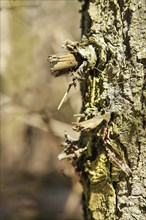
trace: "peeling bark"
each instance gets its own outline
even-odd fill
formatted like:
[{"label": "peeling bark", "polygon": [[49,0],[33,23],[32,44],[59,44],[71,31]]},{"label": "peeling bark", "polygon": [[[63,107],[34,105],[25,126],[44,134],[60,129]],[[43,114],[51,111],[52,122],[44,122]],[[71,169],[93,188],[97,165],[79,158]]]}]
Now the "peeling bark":
[{"label": "peeling bark", "polygon": [[59,156],[61,159],[66,158],[70,159],[81,177],[81,183],[83,187],[83,194],[82,201],[85,219],[90,220],[113,220],[117,219],[130,220],[134,219],[141,220],[146,219],[146,207],[145,194],[146,183],[145,168],[146,154],[145,149],[146,143],[145,130],[145,104],[146,100],[144,72],[146,67],[145,36],[144,0],[137,1],[133,0],[82,0],[82,20],[81,24],[82,30],[82,37],[81,42],[67,42],[66,46],[71,54],[76,54],[82,58],[82,62],[75,72],[84,79],[81,83],[82,105],[79,123],[75,124],[74,129],[82,132],[79,141],[75,141],[66,137],[66,146],[63,153]]},{"label": "peeling bark", "polygon": [[[81,86],[82,98],[83,99],[82,112],[91,112],[90,117],[95,110],[99,116],[109,111],[111,114],[111,120],[100,128],[95,129],[90,132],[83,131],[80,138],[80,142],[83,147],[87,146],[87,151],[84,155],[78,162],[78,166],[81,166],[82,173],[81,182],[83,186],[83,207],[85,215],[85,219],[95,219],[99,220],[110,219],[121,219],[128,220],[135,219],[144,220],[146,217],[145,213],[146,207],[145,193],[146,181],[145,171],[146,165],[145,151],[146,141],[144,129],[145,129],[144,110],[145,101],[144,78],[144,65],[146,62],[146,54],[144,46],[146,40],[144,34],[145,30],[144,7],[144,1],[138,1],[133,0],[129,1],[119,0],[84,0],[82,8],[82,27],[83,33],[88,39],[90,44],[94,45],[97,56],[97,62],[95,68],[90,71],[86,75],[86,81],[82,82]],[[128,166],[133,174],[126,174],[117,163],[110,158],[106,144],[101,137],[103,133],[103,128],[108,129],[108,138],[111,142],[111,148],[115,150],[122,159],[122,166]],[[87,120],[88,116],[81,120]]]}]

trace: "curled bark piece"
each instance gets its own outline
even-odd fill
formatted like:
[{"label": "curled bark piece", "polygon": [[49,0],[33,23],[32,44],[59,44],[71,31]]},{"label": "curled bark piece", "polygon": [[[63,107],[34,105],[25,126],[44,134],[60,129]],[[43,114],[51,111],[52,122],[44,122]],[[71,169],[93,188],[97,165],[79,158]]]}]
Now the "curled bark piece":
[{"label": "curled bark piece", "polygon": [[79,131],[84,131],[82,130],[87,131],[95,128],[104,120],[108,122],[109,122],[110,118],[110,113],[105,113],[105,114],[97,116],[94,117],[88,120],[82,122],[76,123],[72,123],[74,124],[73,129],[74,130],[78,132]]},{"label": "curled bark piece", "polygon": [[67,159],[79,158],[83,152],[88,148],[84,147],[86,148],[81,148],[73,147],[75,148],[68,147],[68,148],[63,151],[63,152],[58,155],[58,159],[60,160]]},{"label": "curled bark piece", "polygon": [[60,160],[67,159],[71,160],[79,158],[83,152],[87,149],[87,147],[81,148],[78,146],[78,140],[75,140],[67,134],[65,134],[66,141],[67,142],[63,143],[64,149],[58,156],[59,161]]}]

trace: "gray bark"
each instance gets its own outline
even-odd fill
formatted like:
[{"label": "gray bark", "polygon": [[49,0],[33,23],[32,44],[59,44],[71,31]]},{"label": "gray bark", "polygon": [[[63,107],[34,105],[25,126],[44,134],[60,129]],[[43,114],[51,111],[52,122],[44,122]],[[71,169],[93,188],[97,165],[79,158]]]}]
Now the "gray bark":
[{"label": "gray bark", "polygon": [[[66,147],[63,153],[58,157],[61,159],[66,158],[71,159],[75,167],[81,178],[81,183],[83,187],[83,194],[82,201],[85,219],[90,220],[120,219],[121,220],[142,220],[146,219],[145,209],[146,210],[145,192],[146,184],[145,167],[146,156],[145,149],[146,144],[145,129],[145,103],[146,99],[144,74],[146,61],[145,42],[145,35],[144,0],[84,0],[82,3],[82,37],[81,42],[72,42],[68,41],[66,45],[69,50],[78,64],[76,67],[76,72],[73,84],[78,80],[82,80],[81,84],[82,106],[79,123],[75,123],[73,129],[77,131],[81,131],[81,135],[79,141],[72,141],[67,136]],[[57,61],[64,65],[64,59],[61,60],[57,58]]]},{"label": "gray bark", "polygon": [[145,40],[145,34],[144,1],[139,1],[133,0],[129,1],[121,0],[84,0],[82,7],[82,34],[87,37],[86,44],[91,45],[95,48],[97,59],[96,65],[88,70],[85,76],[86,80],[81,83],[81,89],[83,102],[82,111],[86,116],[80,120],[85,121],[91,117],[96,113],[96,115],[103,115],[106,111],[111,114],[110,120],[100,124],[97,128],[90,131],[85,131],[85,126],[82,132],[80,139],[80,146],[88,148],[77,163],[77,170],[82,171],[81,182],[83,186],[83,207],[85,215],[85,219],[95,219],[99,220],[110,219],[132,220],[133,219],[142,220],[146,219],[145,211],[146,209],[145,193],[146,181],[145,171],[146,167],[145,163],[146,159],[145,148],[146,144],[145,131],[145,112],[144,65],[146,63]]}]

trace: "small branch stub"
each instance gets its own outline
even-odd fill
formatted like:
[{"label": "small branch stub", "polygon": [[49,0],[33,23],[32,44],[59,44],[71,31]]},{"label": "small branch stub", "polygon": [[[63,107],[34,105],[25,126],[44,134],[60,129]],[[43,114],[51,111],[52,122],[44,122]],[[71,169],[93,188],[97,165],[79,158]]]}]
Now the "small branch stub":
[{"label": "small branch stub", "polygon": [[[49,63],[50,61],[51,67],[51,71],[54,75],[55,73],[55,77],[59,76],[63,74],[67,74],[71,72],[75,72],[78,67],[80,66],[80,62],[81,62],[79,54],[74,55],[73,53],[63,53],[65,54],[51,55],[48,58]],[[60,103],[59,102],[58,110],[60,109],[66,98],[72,86],[76,87],[77,76],[76,78],[74,75],[74,77],[70,83],[69,84],[68,88],[63,97]]]},{"label": "small branch stub", "polygon": [[56,77],[69,72],[70,71],[76,69],[79,65],[78,61],[77,60],[77,59],[74,54],[70,53],[63,53],[65,54],[51,55],[48,57],[48,61],[50,62],[51,66],[51,72],[56,74],[55,75]]}]

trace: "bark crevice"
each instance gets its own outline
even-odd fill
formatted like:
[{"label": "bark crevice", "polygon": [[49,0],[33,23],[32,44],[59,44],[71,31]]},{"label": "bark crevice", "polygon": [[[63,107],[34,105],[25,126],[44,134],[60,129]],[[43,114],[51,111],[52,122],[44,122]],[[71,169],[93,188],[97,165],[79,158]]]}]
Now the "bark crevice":
[{"label": "bark crevice", "polygon": [[[68,42],[67,49],[73,53],[77,53],[82,57],[83,61],[76,71],[84,79],[81,83],[82,106],[81,113],[81,117],[75,128],[82,133],[76,147],[70,148],[66,152],[66,158],[70,157],[76,169],[80,174],[83,188],[83,195],[82,200],[85,219],[90,220],[130,220],[134,219],[141,220],[145,220],[144,206],[146,207],[144,202],[146,185],[143,180],[146,182],[145,169],[144,161],[146,160],[145,147],[146,140],[144,129],[144,100],[146,96],[144,90],[144,66],[142,61],[146,59],[145,54],[145,40],[144,35],[145,29],[144,24],[144,0],[137,1],[135,0],[91,0],[84,0],[82,7],[82,37],[81,42]],[[69,153],[72,149],[74,154]],[[108,114],[108,118],[103,117]]]},{"label": "bark crevice", "polygon": [[[138,5],[135,0],[131,1],[118,0],[106,1],[101,1],[95,0],[93,1],[88,1],[88,14],[92,22],[88,33],[89,41],[96,49],[98,60],[94,71],[94,75],[90,76],[91,72],[86,77],[86,83],[81,88],[83,100],[83,104],[82,111],[86,111],[91,108],[97,111],[97,114],[103,114],[103,112],[109,111],[114,115],[108,124],[108,130],[112,130],[109,134],[110,145],[108,146],[101,142],[99,142],[101,131],[97,129],[97,140],[87,141],[89,150],[91,155],[96,152],[92,150],[94,144],[97,148],[97,154],[92,157],[85,157],[89,159],[88,164],[85,159],[84,167],[88,180],[90,189],[86,203],[90,204],[90,209],[86,212],[88,216],[87,219],[134,219],[144,219],[144,214],[140,211],[138,203],[141,197],[141,193],[144,189],[140,183],[142,174],[139,170],[141,166],[142,158],[141,151],[143,151],[141,147],[144,137],[140,130],[143,125],[142,118],[143,113],[141,112],[143,103],[142,99],[143,81],[144,74],[142,64],[137,62],[137,56],[141,56],[144,59],[142,48],[144,44],[144,39],[139,40],[139,47],[136,43],[140,32],[143,37],[143,26],[140,13],[143,14],[144,1],[140,1]],[[104,188],[110,191],[96,191],[98,198],[94,195],[93,184],[98,188]],[[133,174],[127,177],[125,173],[128,167],[132,168]],[[100,162],[102,165],[102,175],[99,175]],[[82,22],[86,25],[86,17],[84,17]],[[82,180],[82,186],[87,185]],[[137,139],[141,134],[141,140]],[[94,137],[90,133],[89,138]],[[125,171],[120,170],[120,166]],[[138,176],[136,181],[134,176]],[[110,192],[112,197],[107,194]],[[106,196],[107,200],[103,200]],[[103,171],[105,168],[105,174]],[[104,175],[104,181],[102,181]],[[97,206],[92,203],[97,204]]]}]

